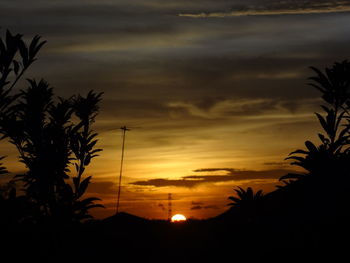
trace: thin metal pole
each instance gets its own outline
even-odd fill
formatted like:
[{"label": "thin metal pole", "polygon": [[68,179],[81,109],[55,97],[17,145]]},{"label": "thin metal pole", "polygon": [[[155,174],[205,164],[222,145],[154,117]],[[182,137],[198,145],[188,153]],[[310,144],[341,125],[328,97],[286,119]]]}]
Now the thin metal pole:
[{"label": "thin metal pole", "polygon": [[125,139],[126,131],[127,131],[131,130],[126,128],[128,127],[124,126],[120,128],[123,132],[122,147],[121,161],[120,168],[119,184],[118,191],[117,201],[116,214],[118,214],[119,210],[119,204],[121,188],[121,182],[123,167],[124,153],[125,143]]}]

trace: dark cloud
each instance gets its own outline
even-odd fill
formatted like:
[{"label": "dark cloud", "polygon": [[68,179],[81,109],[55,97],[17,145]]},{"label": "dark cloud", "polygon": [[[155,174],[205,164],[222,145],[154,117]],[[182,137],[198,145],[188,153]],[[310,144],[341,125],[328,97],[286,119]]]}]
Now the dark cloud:
[{"label": "dark cloud", "polygon": [[[136,97],[135,102],[120,106],[120,110],[113,111],[128,117],[140,118],[139,110],[145,105],[145,114],[149,108],[151,114],[163,113],[156,109],[165,105],[148,105],[164,101],[188,101],[201,109],[208,109],[227,98],[246,97],[311,97],[315,94],[304,88],[309,65],[318,66],[328,64],[336,58],[344,58],[350,56],[347,35],[344,31],[338,32],[342,39],[332,37],[311,39],[306,37],[308,28],[316,35],[330,36],[330,30],[335,31],[341,30],[336,19],[331,22],[318,19],[290,23],[290,19],[280,18],[280,24],[270,20],[221,21],[209,23],[184,21],[180,18],[163,17],[167,10],[175,7],[155,1],[150,5],[138,0],[139,7],[125,3],[114,5],[102,0],[100,4],[84,5],[80,8],[72,9],[70,4],[43,5],[40,17],[46,13],[45,24],[41,23],[26,29],[32,20],[14,23],[14,12],[8,11],[8,25],[15,25],[21,32],[31,35],[39,33],[49,40],[45,48],[45,56],[35,64],[38,74],[46,76],[50,82],[66,92],[75,89],[88,89],[92,88],[105,91],[108,96],[115,98],[116,102],[124,100],[131,102],[129,97],[131,93]],[[149,46],[150,52],[139,44],[153,40],[155,45],[160,40],[169,39],[163,48],[153,48],[153,41]],[[203,3],[195,1],[193,7],[209,6],[215,10],[215,1],[207,1]],[[158,10],[156,15],[139,14],[146,9]],[[227,5],[230,1],[220,1],[216,8]],[[314,31],[316,23],[323,32]],[[106,107],[105,113],[113,113],[110,107]],[[181,2],[175,6],[189,6],[185,3]],[[27,15],[19,17],[36,16],[28,11]],[[165,117],[154,114],[154,118]],[[281,30],[281,35],[275,33]],[[122,12],[128,13],[123,17]],[[162,23],[158,23],[161,16]],[[272,1],[263,1],[267,4]],[[63,26],[62,21],[68,25]],[[66,14],[66,19],[61,15]],[[310,53],[315,54],[310,58]]]},{"label": "dark cloud", "polygon": [[311,14],[318,13],[325,13],[350,12],[350,1],[337,1],[321,0],[311,1],[307,0],[295,1],[291,0],[283,1],[278,1],[270,0],[268,1],[261,1],[258,3],[255,1],[251,1],[245,5],[237,4],[229,9],[231,10],[211,12],[189,13],[182,13],[178,16],[197,18],[215,18],[243,16],[255,16],[290,15]]},{"label": "dark cloud", "polygon": [[192,172],[216,172],[221,171],[228,172],[228,174],[231,174],[235,172],[239,172],[240,171],[239,169],[231,168],[199,168],[201,169],[197,169]]},{"label": "dark cloud", "polygon": [[193,206],[189,209],[194,210],[199,210],[203,208],[202,206],[198,205],[197,206]]},{"label": "dark cloud", "polygon": [[220,208],[216,205],[205,205],[204,202],[198,202],[192,201],[191,204],[191,208],[189,209],[194,210],[210,209],[217,209]]},{"label": "dark cloud", "polygon": [[208,172],[212,173],[215,172],[226,172],[225,175],[206,174],[208,175],[195,175],[185,176],[180,179],[153,179],[142,181],[138,181],[129,183],[133,185],[143,186],[166,187],[172,186],[179,187],[186,187],[190,188],[206,183],[214,183],[235,181],[254,180],[273,180],[277,179],[286,174],[292,172],[291,170],[282,169],[266,170],[262,171],[246,170],[239,170],[232,168],[206,168],[193,171],[195,172],[201,172],[199,173]]},{"label": "dark cloud", "polygon": [[210,209],[218,209],[220,208],[216,205],[205,205],[207,206],[201,205],[195,205],[190,208],[191,210],[195,210]]},{"label": "dark cloud", "polygon": [[201,183],[199,182],[189,180],[181,179],[177,180],[165,179],[149,179],[151,180],[141,181],[137,181],[129,184],[141,186],[146,186],[165,187],[171,186],[182,187],[187,187],[191,188]]}]

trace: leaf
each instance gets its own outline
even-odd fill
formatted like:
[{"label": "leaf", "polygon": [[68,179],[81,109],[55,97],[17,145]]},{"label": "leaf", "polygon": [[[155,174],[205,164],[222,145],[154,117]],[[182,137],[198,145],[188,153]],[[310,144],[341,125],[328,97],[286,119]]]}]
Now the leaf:
[{"label": "leaf", "polygon": [[255,195],[257,198],[261,198],[259,197],[263,196],[263,190],[259,190]]},{"label": "leaf", "polygon": [[0,175],[3,174],[7,174],[8,172],[8,171],[5,167],[1,166],[3,164],[0,164]]},{"label": "leaf", "polygon": [[296,150],[290,153],[289,155],[296,154],[309,154],[309,152],[304,150],[299,149],[297,150]]},{"label": "leaf", "polygon": [[[313,83],[306,83],[309,85],[315,88],[323,93],[327,92],[326,91],[326,90],[322,88],[322,87],[317,85]],[[312,79],[311,77],[310,79]]]},{"label": "leaf", "polygon": [[18,75],[20,66],[19,63],[15,60],[13,60],[14,72],[17,76]]},{"label": "leaf", "polygon": [[341,112],[337,118],[334,127],[335,125],[335,130],[337,130],[340,124],[343,119],[343,117],[346,112],[344,111],[342,112]]},{"label": "leaf", "polygon": [[94,204],[86,206],[86,209],[99,208],[105,208],[105,206],[101,204]]},{"label": "leaf", "polygon": [[20,53],[22,59],[22,63],[25,69],[26,68],[29,66],[29,60],[28,49],[25,43],[21,40],[20,42],[19,40],[19,45],[18,45]]},{"label": "leaf", "polygon": [[91,155],[95,153],[103,151],[102,149],[96,149],[90,152]]},{"label": "leaf", "polygon": [[322,127],[327,133],[328,135],[329,133],[329,128],[325,118],[321,115],[319,113],[315,113],[315,114],[319,120],[320,123]]},{"label": "leaf", "polygon": [[238,203],[242,200],[241,199],[231,196],[228,198],[228,199],[236,203]]},{"label": "leaf", "polygon": [[6,47],[2,39],[0,37],[0,53],[1,55],[5,53],[6,51]]},{"label": "leaf", "polygon": [[77,193],[77,198],[80,198],[85,192],[90,182],[91,176],[90,176],[86,178],[80,183],[80,186]]},{"label": "leaf", "polygon": [[87,151],[90,151],[96,144],[98,140],[95,140],[93,141],[87,145]]},{"label": "leaf", "polygon": [[72,181],[73,179],[73,183],[75,187],[76,191],[78,191],[79,185],[80,184],[79,180],[80,182],[79,177],[73,177]]},{"label": "leaf", "polygon": [[321,84],[327,91],[331,91],[332,89],[332,87],[326,76],[318,69],[314,67],[309,67],[317,73],[318,77],[314,77],[308,78],[315,81]]},{"label": "leaf", "polygon": [[246,194],[249,196],[253,196],[253,191],[251,187],[248,187],[246,191]]},{"label": "leaf", "polygon": [[331,109],[323,105],[321,105],[321,107],[327,114],[331,114],[335,112]]},{"label": "leaf", "polygon": [[8,50],[12,47],[13,43],[13,37],[10,31],[8,30],[6,30],[6,42],[7,50]]},{"label": "leaf", "polygon": [[94,138],[99,134],[96,133],[94,133],[89,136],[88,137],[87,141],[89,141],[89,142],[93,140],[93,138]]},{"label": "leaf", "polygon": [[84,161],[84,165],[87,166],[89,165],[92,157],[90,157],[92,156],[88,154],[87,156],[86,154]]},{"label": "leaf", "polygon": [[41,48],[46,42],[47,41],[43,41],[39,43],[39,41],[41,37],[37,35],[32,39],[32,40],[29,47],[29,57],[30,63],[34,62],[36,60],[35,57],[38,52]]},{"label": "leaf", "polygon": [[95,197],[91,197],[89,198],[84,199],[80,201],[79,202],[79,206],[84,207],[91,204],[95,201],[100,201],[101,199]]},{"label": "leaf", "polygon": [[239,189],[234,189],[234,190],[241,199],[245,191],[240,187],[236,187]]},{"label": "leaf", "polygon": [[316,146],[310,141],[306,141],[305,144],[305,145],[310,152],[317,152],[318,150]]},{"label": "leaf", "polygon": [[301,174],[289,173],[279,178],[279,181],[282,181],[288,179],[301,179],[305,177],[305,175]]},{"label": "leaf", "polygon": [[284,159],[287,160],[296,160],[300,162],[304,162],[305,160],[305,158],[303,157],[295,156],[291,156]]},{"label": "leaf", "polygon": [[319,133],[318,135],[322,143],[327,144],[329,143],[329,139],[325,138],[325,136],[324,135]]},{"label": "leaf", "polygon": [[347,132],[348,133],[349,133],[349,129],[350,128],[346,127],[344,129],[340,131],[338,138],[343,138]]}]

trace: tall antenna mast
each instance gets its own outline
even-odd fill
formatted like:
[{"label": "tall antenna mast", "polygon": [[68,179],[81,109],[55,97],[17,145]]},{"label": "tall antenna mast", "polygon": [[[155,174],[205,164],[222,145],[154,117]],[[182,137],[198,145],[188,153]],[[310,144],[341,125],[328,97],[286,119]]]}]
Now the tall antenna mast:
[{"label": "tall antenna mast", "polygon": [[172,195],[170,192],[168,195],[168,221],[171,221],[172,211]]},{"label": "tall antenna mast", "polygon": [[118,192],[117,201],[116,214],[118,214],[119,210],[119,204],[121,188],[121,182],[123,167],[124,154],[125,144],[125,139],[126,131],[131,131],[125,126],[124,126],[120,128],[122,131],[122,150],[121,159],[120,170],[119,183]]}]

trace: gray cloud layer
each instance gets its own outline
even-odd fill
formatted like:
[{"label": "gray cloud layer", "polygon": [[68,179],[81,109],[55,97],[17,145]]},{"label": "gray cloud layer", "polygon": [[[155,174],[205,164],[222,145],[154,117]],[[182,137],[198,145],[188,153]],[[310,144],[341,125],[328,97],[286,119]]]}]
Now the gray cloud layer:
[{"label": "gray cloud layer", "polygon": [[261,1],[260,3],[241,5],[237,4],[228,11],[207,12],[195,13],[182,13],[178,15],[182,17],[199,18],[221,18],[228,17],[251,16],[262,16],[291,15],[314,14],[339,13],[340,12],[350,12],[350,1],[331,1],[327,0],[323,1],[322,0],[314,1],[303,0],[299,1],[293,1],[289,0],[285,1],[268,1]]},{"label": "gray cloud layer", "polygon": [[[205,169],[198,169],[193,172],[226,172],[226,175],[217,175],[213,174],[207,175],[195,175],[185,176],[180,179],[153,179],[142,181],[138,181],[129,183],[133,185],[143,186],[166,187],[170,186],[181,187],[189,187],[189,188],[197,186],[201,184],[208,183],[228,182],[233,181],[256,180],[260,180],[277,179],[286,174],[292,172],[289,170],[285,170],[281,169],[260,171],[246,170],[239,170],[232,168],[209,168]],[[194,206],[200,206],[198,203]]]}]

